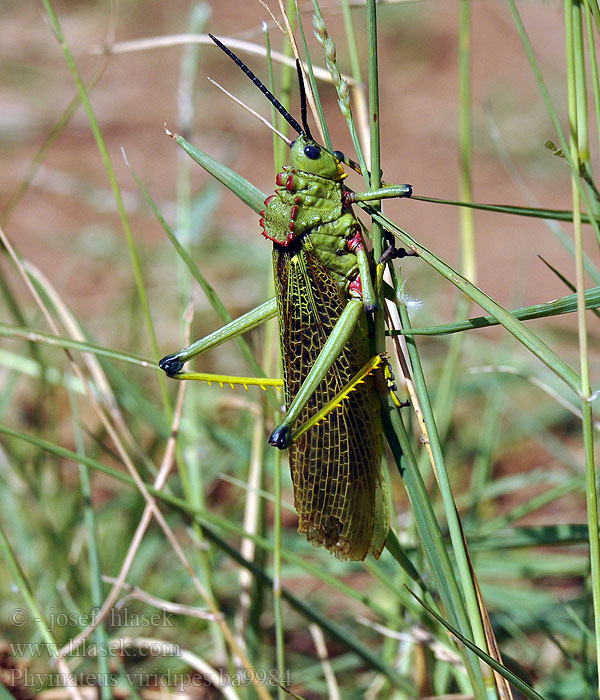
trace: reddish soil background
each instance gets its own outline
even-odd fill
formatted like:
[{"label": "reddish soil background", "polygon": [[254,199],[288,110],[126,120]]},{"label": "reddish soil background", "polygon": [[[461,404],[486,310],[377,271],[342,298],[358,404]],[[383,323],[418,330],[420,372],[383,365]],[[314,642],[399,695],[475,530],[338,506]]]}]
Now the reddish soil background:
[{"label": "reddish soil background", "polygon": [[[386,181],[412,183],[417,194],[458,199],[457,98],[457,2],[442,0],[437,2],[401,3],[381,7],[380,20],[382,162]],[[473,3],[473,42],[474,200],[481,202],[528,205],[535,197],[543,207],[569,208],[570,189],[566,165],[543,146],[545,138],[556,140],[505,2]],[[85,260],[72,258],[79,235],[98,237],[106,227],[118,229],[105,174],[84,113],[80,108],[52,149],[23,199],[5,223],[6,231],[21,251],[51,276],[78,310],[103,309],[118,287],[101,266],[88,271]],[[120,156],[121,147],[152,192],[164,202],[174,198],[177,149],[164,133],[162,124],[177,125],[177,89],[182,48],[174,47],[112,56],[91,97],[121,184],[136,202],[139,197]],[[5,205],[35,152],[75,92],[65,61],[37,3],[5,4],[0,65],[0,205]],[[566,293],[562,284],[535,258],[538,251],[572,277],[574,267],[543,221],[476,212],[479,279],[485,291],[508,307],[547,300]],[[208,73],[267,113],[267,108],[213,47],[203,48],[197,82],[195,142],[219,159],[230,148],[237,154],[232,165],[267,193],[273,186],[269,133],[203,79]],[[386,204],[386,211],[416,237],[451,264],[457,264],[458,209],[404,200]],[[562,112],[564,60],[561,3],[524,3],[521,11],[550,90]],[[109,25],[106,3],[59,2],[55,5],[83,76],[89,76],[100,59],[90,53],[103,45]],[[185,32],[190,2],[149,2],[122,3],[116,41]],[[218,34],[260,41],[260,20],[268,17],[262,5],[225,0],[211,3],[212,15],[206,28]],[[220,225],[240,236],[256,236],[259,228],[245,208],[225,194]],[[327,113],[337,147],[352,152],[331,89],[325,91]],[[146,212],[134,217],[136,240],[162,242],[161,230]],[[448,292],[448,285],[410,266],[408,292],[418,295],[435,285]],[[528,191],[505,171],[492,138],[492,122],[498,128],[501,139]],[[342,68],[346,68],[339,10],[332,4],[324,7],[331,34],[338,40]],[[453,305],[444,293],[426,315],[441,320],[451,317]],[[259,74],[264,73],[259,58],[248,61]],[[194,175],[198,184],[205,182],[202,172]]]}]

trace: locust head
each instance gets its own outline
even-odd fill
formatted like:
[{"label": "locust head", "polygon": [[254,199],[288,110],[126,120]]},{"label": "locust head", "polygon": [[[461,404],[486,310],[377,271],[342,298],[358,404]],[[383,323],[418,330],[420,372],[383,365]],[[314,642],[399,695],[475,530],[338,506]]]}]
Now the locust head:
[{"label": "locust head", "polygon": [[341,181],[347,176],[339,159],[329,151],[322,147],[311,138],[302,132],[295,141],[291,143],[290,158],[290,163],[291,167],[303,172],[317,175],[324,178],[336,181]]},{"label": "locust head", "polygon": [[301,106],[301,124],[289,113],[271,92],[243,62],[232,51],[213,35],[209,34],[214,43],[242,70],[298,134],[298,138],[291,143],[290,164],[293,169],[337,182],[343,180],[346,176],[341,162],[350,163],[341,153],[332,153],[320,145],[312,138],[307,119],[307,103],[303,77],[300,61],[296,61],[299,85]]}]

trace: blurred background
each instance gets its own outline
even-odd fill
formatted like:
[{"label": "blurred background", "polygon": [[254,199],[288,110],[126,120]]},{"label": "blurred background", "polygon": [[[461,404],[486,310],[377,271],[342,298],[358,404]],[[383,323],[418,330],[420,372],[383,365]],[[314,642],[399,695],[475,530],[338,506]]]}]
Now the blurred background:
[{"label": "blurred background", "polygon": [[[245,77],[212,43],[198,46],[198,65],[191,91],[182,76],[186,48],[180,45],[103,52],[126,41],[181,35],[194,30],[263,44],[262,21],[269,23],[273,48],[281,50],[282,38],[261,3],[123,0],[116,9],[108,2],[57,2],[53,3],[84,81],[98,79],[89,94],[124,198],[140,260],[161,356],[183,346],[183,308],[194,297],[194,338],[204,335],[222,324],[179,260],[124,163],[122,150],[171,226],[181,232],[199,267],[235,317],[269,297],[272,256],[253,213],[187,159],[165,132],[165,124],[270,194],[274,180],[271,133],[208,82],[208,75],[267,117],[269,106]],[[106,172],[82,107],[64,117],[77,93],[61,50],[39,4],[4,0],[0,9],[0,223],[20,255],[44,274],[94,343],[154,360],[141,314],[126,243]],[[584,493],[571,482],[583,474],[579,419],[547,394],[564,388],[500,329],[471,332],[460,354],[457,399],[452,414],[438,417],[448,430],[445,444],[459,504],[481,519],[506,517],[504,524],[545,525],[586,523]],[[459,200],[457,24],[459,3],[452,0],[381,3],[379,18],[382,166],[386,182],[412,183],[416,195]],[[473,198],[475,202],[570,209],[571,193],[568,166],[543,144],[556,138],[505,1],[472,4]],[[66,593],[56,582],[67,584],[80,556],[75,467],[6,439],[0,469],[7,490],[0,500],[8,517],[1,519],[47,607],[86,595],[86,576]],[[549,697],[559,697],[569,656],[543,626],[567,599],[581,612],[588,606],[582,592],[588,563],[583,547],[548,559],[542,551],[476,555],[485,595],[506,646],[536,678],[545,677]],[[530,218],[475,212],[477,282],[483,290],[508,309],[555,299],[570,291],[539,259],[538,253],[573,281],[573,260],[557,237],[558,225]],[[197,488],[212,509],[233,519],[241,517],[245,494],[220,475],[240,476],[250,452],[254,398],[193,385],[184,421],[187,448],[203,469]],[[18,363],[29,347],[8,332],[0,341],[0,410],[5,424],[75,449],[67,394],[36,379],[35,371]],[[158,373],[123,363],[111,379],[136,443],[153,463],[161,456],[169,429],[161,410]],[[521,2],[520,10],[552,99],[566,128],[564,25],[560,1]],[[405,200],[385,202],[385,213],[449,264],[459,268],[459,209],[446,205]],[[101,521],[103,571],[116,572],[141,512],[141,500],[102,474],[94,478],[93,500]],[[426,265],[410,258],[402,267],[414,327],[453,321],[458,292]],[[186,577],[153,529],[130,577],[166,598],[196,601]],[[0,269],[5,282],[0,322],[49,330],[10,262],[2,256]],[[576,318],[569,315],[535,322],[531,325],[574,367],[578,366]],[[351,143],[331,85],[321,90],[334,147],[352,155]],[[434,394],[448,351],[448,340],[423,337],[418,344]],[[493,420],[482,480],[491,487],[476,507],[469,495],[484,419]],[[323,583],[289,571],[299,596],[310,594],[332,614],[350,615],[344,602],[329,599]],[[349,71],[340,7],[332,1],[321,6],[343,70]],[[245,373],[231,343],[201,360],[204,371]],[[104,432],[85,407],[81,408],[93,454],[120,467],[119,459],[106,447]],[[334,571],[337,562],[296,540],[294,514],[285,512],[286,544]],[[307,631],[296,618],[289,625],[288,648],[301,657],[313,654]],[[392,487],[401,527],[408,523],[406,496],[396,476]],[[357,1],[353,9],[366,76],[366,43],[363,11]],[[314,63],[324,64],[310,28],[311,7],[302,5]],[[598,380],[597,327],[590,323],[592,374]],[[363,569],[350,571],[348,580],[359,589],[374,584]],[[219,573],[222,590],[235,597],[234,569]],[[243,55],[252,70],[266,79],[264,59]],[[62,354],[44,347],[39,350],[52,366],[65,364]],[[3,576],[4,609],[16,603],[7,576]],[[492,417],[485,411],[494,392],[499,392]],[[8,626],[0,635],[30,637]],[[298,98],[294,89],[290,110],[298,117]],[[181,203],[190,201],[189,218],[182,220]],[[350,187],[361,189],[359,177],[349,176]],[[566,646],[580,644],[566,630]],[[287,472],[283,495],[291,502]]]}]

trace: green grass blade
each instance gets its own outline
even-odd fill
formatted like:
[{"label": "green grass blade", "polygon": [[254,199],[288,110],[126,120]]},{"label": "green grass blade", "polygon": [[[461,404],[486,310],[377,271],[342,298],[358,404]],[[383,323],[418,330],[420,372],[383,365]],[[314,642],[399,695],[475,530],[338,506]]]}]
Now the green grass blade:
[{"label": "green grass blade", "polygon": [[[432,505],[430,498],[418,468],[414,452],[398,410],[393,410],[390,414],[384,413],[384,427],[388,441],[404,483],[414,515],[415,524],[425,555],[430,563],[439,596],[445,613],[456,627],[470,635],[471,631],[462,594],[456,580],[455,573],[446,548]],[[478,697],[485,698],[486,694],[478,665],[472,656],[467,654],[464,658],[467,672]]]},{"label": "green grass blade", "polygon": [[[463,321],[422,328],[408,328],[389,332],[389,336],[402,335],[445,335],[480,328],[490,327],[501,323],[493,316],[480,316]],[[521,321],[551,317],[575,312],[577,308],[577,294],[570,294],[553,301],[512,310],[509,313]],[[600,285],[586,290],[585,295],[585,309],[596,309],[600,307]]]},{"label": "green grass blade", "polygon": [[[442,204],[470,209],[495,212],[505,214],[535,218],[569,222],[573,222],[573,211],[569,210],[548,209],[511,205],[499,205],[478,203],[456,200],[449,200],[423,196],[419,195],[412,195],[411,200],[421,201],[436,204]],[[582,223],[591,224],[597,221],[596,217],[591,217],[582,213]]]},{"label": "green grass blade", "polygon": [[[594,533],[589,542],[590,578],[594,616],[593,623],[595,634],[596,674],[598,674],[597,687],[600,693],[600,539],[598,533],[599,522],[592,410],[590,402],[591,385],[587,323],[584,294],[585,286],[581,213],[581,199],[586,197],[587,192],[581,188],[579,173],[572,170],[571,182],[574,216],[575,273],[578,303],[578,333],[581,380],[581,404],[586,483],[587,521],[590,534]],[[570,159],[579,164],[589,160],[589,146],[587,116],[587,97],[583,48],[581,5],[571,0],[565,0],[565,19],[568,97],[570,130]]]},{"label": "green grass blade", "polygon": [[[59,42],[83,106],[109,180],[129,250],[132,270],[150,342],[154,356],[158,359],[160,354],[142,274],[141,264],[120,189],[105,142],[84,84],[50,0],[42,0],[47,16]],[[166,387],[165,378],[159,375],[159,381],[164,405],[170,413],[170,401]]]},{"label": "green grass blade", "polygon": [[[469,562],[469,556],[463,536],[460,518],[455,503],[448,472],[432,406],[429,397],[422,365],[414,340],[407,337],[407,347],[412,367],[415,388],[427,430],[427,437],[434,463],[439,490],[443,504],[453,550],[456,561],[457,575],[474,640],[478,646],[488,649],[476,592],[476,586]],[[403,305],[398,307],[403,328],[410,327],[407,310]],[[493,685],[493,678],[484,673],[483,681],[488,692]]]},{"label": "green grass blade", "polygon": [[[99,610],[103,601],[102,567],[101,563],[99,535],[95,511],[92,502],[92,492],[89,469],[81,463],[79,469],[80,487],[84,511],[83,516],[87,539],[88,559],[90,571],[90,597],[93,608]],[[85,454],[84,439],[76,396],[70,390],[69,398],[73,416],[76,442],[78,454]],[[95,632],[95,639],[101,649],[107,649],[108,636],[105,622],[101,622]],[[101,678],[110,678],[110,670],[107,654],[99,654],[98,659],[98,668]],[[110,700],[113,695],[108,683],[102,683],[100,689],[100,697],[104,700]]]},{"label": "green grass blade", "polygon": [[545,700],[543,696],[536,692],[530,685],[526,683],[504,666],[495,660],[456,630],[450,625],[438,614],[415,595],[415,597],[427,611],[431,615],[462,643],[474,653],[522,693],[526,697],[532,700]]},{"label": "green grass blade", "polygon": [[146,368],[159,366],[152,360],[127,352],[112,349],[92,343],[75,340],[71,338],[59,336],[42,331],[12,326],[4,323],[0,323],[0,336],[9,338],[26,340],[66,349],[77,350],[84,352],[90,352],[103,357],[136,365]]},{"label": "green grass blade", "polygon": [[44,641],[51,649],[56,647],[56,641],[50,631],[50,625],[38,604],[35,598],[25,575],[17,559],[3,528],[0,525],[0,552],[1,552],[11,576],[20,593],[23,597],[28,607],[39,634]]},{"label": "green grass blade", "polygon": [[194,146],[181,136],[167,131],[170,136],[177,142],[190,157],[216,179],[237,195],[245,204],[258,213],[264,208],[264,201],[267,196],[245,178]]},{"label": "green grass blade", "polygon": [[406,246],[415,252],[426,262],[461,291],[496,318],[500,324],[549,368],[553,372],[562,379],[569,388],[579,395],[580,389],[580,379],[578,374],[542,340],[526,326],[490,297],[471,283],[458,272],[418,242],[388,218],[371,208],[364,206],[370,215],[379,221],[398,238]]}]

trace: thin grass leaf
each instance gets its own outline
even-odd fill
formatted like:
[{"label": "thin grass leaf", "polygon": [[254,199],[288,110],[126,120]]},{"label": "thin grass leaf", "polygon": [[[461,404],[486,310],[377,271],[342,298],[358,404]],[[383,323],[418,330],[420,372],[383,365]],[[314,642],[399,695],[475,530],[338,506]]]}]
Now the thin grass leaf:
[{"label": "thin grass leaf", "polygon": [[[432,407],[429,397],[420,358],[413,339],[407,337],[407,347],[413,374],[415,390],[418,396],[426,431],[423,438],[427,441],[432,459],[432,465],[442,499],[458,572],[457,581],[460,585],[466,611],[474,639],[482,646],[486,645],[482,616],[480,612],[477,594],[478,585],[470,561],[467,544],[464,538],[459,514],[456,507],[439,435],[437,429]],[[407,309],[402,305],[398,309],[403,327],[410,327]],[[482,683],[489,687],[492,680],[486,673],[482,673]]]},{"label": "thin grass leaf", "polygon": [[[415,526],[423,546],[424,555],[429,561],[444,610],[456,626],[466,631],[471,632],[462,594],[456,580],[455,574],[436,518],[432,506],[430,498],[418,468],[413,449],[398,411],[394,410],[391,414],[384,413],[384,427],[387,439],[409,497],[414,514]],[[474,662],[473,657],[469,655],[464,660],[470,678],[481,697],[486,697],[479,670]]]},{"label": "thin grass leaf", "polygon": [[[512,205],[497,205],[435,198],[415,194],[410,198],[413,200],[426,202],[436,204],[442,204],[478,210],[495,212],[512,215],[551,220],[573,222],[573,212],[568,210],[562,210],[520,206]],[[597,218],[582,214],[582,223],[591,224],[597,221]]]},{"label": "thin grass leaf", "polygon": [[264,208],[264,201],[267,196],[246,179],[188,142],[181,136],[166,130],[167,134],[177,142],[189,156],[216,179],[237,195],[245,204],[258,213]]},{"label": "thin grass leaf", "polygon": [[[88,557],[91,579],[90,585],[91,603],[95,609],[100,609],[103,601],[102,568],[101,561],[99,535],[96,517],[92,503],[92,492],[89,471],[84,465],[79,464],[80,489],[84,504],[84,520],[87,538]],[[69,397],[73,415],[78,454],[85,454],[83,431],[81,427],[77,399],[71,390]],[[105,624],[101,623],[96,629],[95,639],[101,649],[107,649],[108,637]],[[110,675],[108,656],[101,653],[98,658],[98,670],[102,678],[108,679]],[[100,697],[104,700],[110,700],[112,692],[107,682],[100,690]]]},{"label": "thin grass leaf", "polygon": [[[415,328],[401,329],[387,332],[389,336],[404,335],[410,336],[419,335],[445,335],[474,329],[494,326],[500,323],[494,316],[480,316],[463,321],[422,328]],[[575,312],[577,308],[577,294],[570,294],[550,302],[519,308],[508,312],[521,321],[551,317]],[[585,308],[592,310],[600,307],[600,285],[586,290],[585,295]]]},{"label": "thin grass leaf", "polygon": [[96,355],[146,368],[152,367],[157,368],[157,363],[152,360],[128,352],[107,348],[103,346],[88,342],[80,341],[29,328],[19,328],[8,324],[0,323],[0,336],[9,338],[25,340],[57,347],[64,349],[76,350],[84,352],[90,352]]},{"label": "thin grass leaf", "polygon": [[[50,0],[42,0],[47,16],[59,42],[66,62],[69,68],[83,106],[112,189],[123,230],[125,234],[131,262],[132,270],[153,353],[157,360],[160,354],[142,274],[141,264],[120,189],[105,142],[84,84]],[[170,402],[164,377],[159,375],[159,382],[165,407],[170,411]]]},{"label": "thin grass leaf", "polygon": [[530,686],[503,665],[499,663],[483,651],[462,635],[417,596],[413,594],[416,599],[421,603],[427,612],[431,615],[462,643],[493,669],[508,681],[520,691],[528,698],[532,700],[545,700],[543,696],[538,693]]},{"label": "thin grass leaf", "polygon": [[571,544],[585,544],[588,540],[588,528],[586,524],[565,524],[554,525],[526,526],[496,530],[490,535],[482,534],[478,529],[470,533],[467,529],[471,551],[479,550],[486,551],[536,547],[548,545],[565,546]]},{"label": "thin grass leaf", "polygon": [[385,216],[368,206],[362,206],[371,216],[392,232],[406,246],[416,253],[439,273],[497,319],[500,324],[549,368],[553,372],[563,380],[568,387],[579,396],[580,390],[580,376],[542,340],[508,311],[486,294],[467,280],[457,271],[419,243],[406,232]]}]

